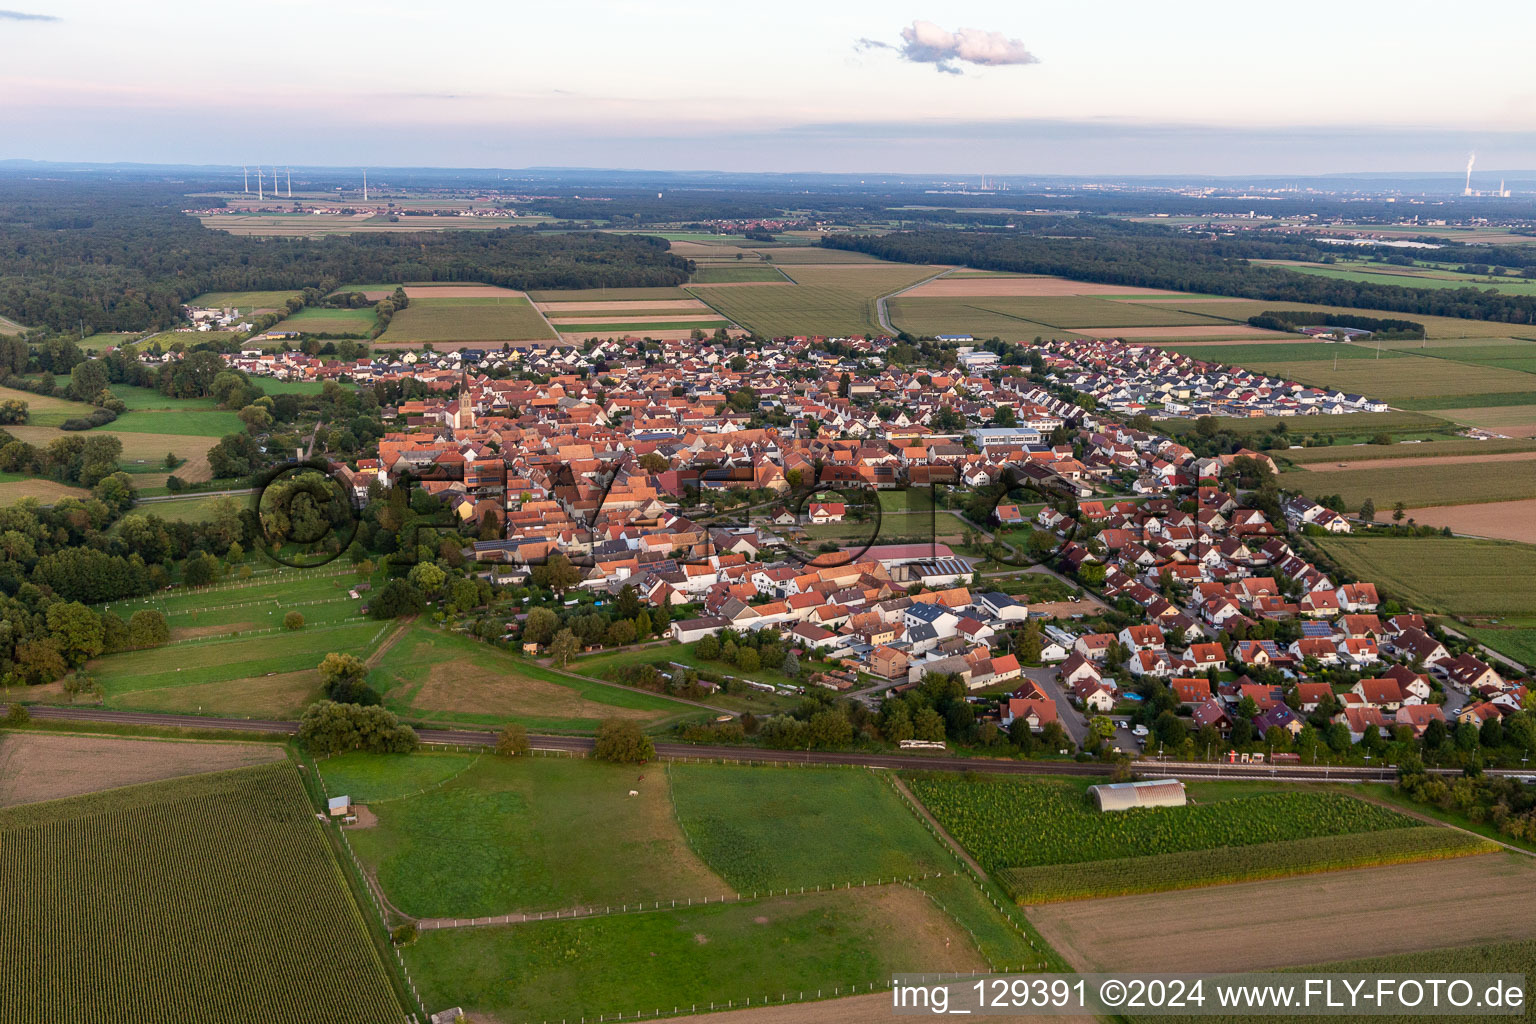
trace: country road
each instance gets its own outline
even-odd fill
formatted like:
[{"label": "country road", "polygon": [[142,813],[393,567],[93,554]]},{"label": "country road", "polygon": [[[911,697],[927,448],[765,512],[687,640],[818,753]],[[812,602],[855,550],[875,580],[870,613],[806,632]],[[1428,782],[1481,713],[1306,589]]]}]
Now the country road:
[{"label": "country road", "polygon": [[[890,752],[884,753],[786,750],[657,742],[654,747],[660,758],[719,760],[753,763],[860,766],[876,769],[937,770],[1016,775],[1110,776],[1115,766],[1099,762],[1035,761]],[[1292,765],[1250,765],[1144,760],[1132,762],[1132,769],[1142,775],[1188,779],[1217,779],[1316,782],[1395,782],[1396,767],[1316,767]],[[30,705],[33,718],[180,728],[228,730],[239,732],[293,734],[299,729],[296,722],[118,711],[97,708]],[[421,728],[416,731],[423,744],[486,746],[495,744],[496,733],[474,730]],[[579,754],[590,752],[594,741],[586,736],[529,735],[530,746],[538,750]],[[1522,776],[1529,773],[1495,770],[1487,774]],[[1431,769],[1438,773],[1460,775],[1451,769]]]}]

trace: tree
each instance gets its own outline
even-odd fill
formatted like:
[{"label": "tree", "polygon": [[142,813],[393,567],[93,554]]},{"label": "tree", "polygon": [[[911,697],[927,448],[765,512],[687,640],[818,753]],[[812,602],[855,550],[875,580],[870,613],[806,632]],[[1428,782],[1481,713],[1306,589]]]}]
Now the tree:
[{"label": "tree", "polygon": [[395,715],[383,708],[322,700],[310,706],[302,716],[296,739],[312,753],[320,757],[353,750],[377,753],[408,753],[418,748],[419,740],[413,729],[400,723]]},{"label": "tree", "polygon": [[302,629],[305,623],[303,615],[296,611],[290,611],[284,617],[283,624],[286,629],[290,631],[296,631]]},{"label": "tree", "polygon": [[326,655],[318,667],[328,699],[338,703],[362,705],[376,705],[381,702],[378,693],[366,684],[367,666],[353,654],[333,652]]},{"label": "tree", "polygon": [[943,741],[946,737],[944,719],[933,707],[925,707],[918,711],[913,720],[914,738],[931,741]]},{"label": "tree", "polygon": [[546,644],[552,639],[560,624],[559,616],[552,610],[540,607],[530,610],[525,621],[522,635],[524,641],[542,645]]},{"label": "tree", "polygon": [[495,751],[498,755],[506,757],[519,756],[526,756],[531,750],[525,727],[516,723],[508,723],[500,732],[495,747]]},{"label": "tree", "polygon": [[592,756],[597,759],[618,763],[643,763],[656,757],[652,740],[642,732],[638,724],[630,720],[610,719],[604,721],[597,730]]},{"label": "tree", "polygon": [[1394,504],[1392,516],[1393,522],[1401,522],[1406,513],[1405,502],[1399,501]]},{"label": "tree", "polygon": [[1360,506],[1359,515],[1362,520],[1370,521],[1374,521],[1376,516],[1376,507],[1373,498],[1367,497]]},{"label": "tree", "polygon": [[98,615],[88,607],[78,602],[61,602],[49,606],[46,617],[50,636],[60,654],[70,666],[78,665],[90,658],[101,654],[104,648],[104,628]]},{"label": "tree", "polygon": [[419,590],[428,595],[434,595],[441,589],[447,578],[447,574],[441,568],[430,562],[422,562],[412,567],[407,576],[408,581]]},{"label": "tree", "polygon": [[531,579],[534,584],[561,593],[580,582],[580,570],[570,562],[569,558],[561,554],[554,554],[549,557],[544,564],[535,566],[531,574]]},{"label": "tree", "polygon": [[167,643],[171,634],[165,618],[161,612],[151,609],[140,609],[131,615],[127,625],[127,645],[137,648],[149,647]]},{"label": "tree", "polygon": [[608,646],[623,646],[634,642],[637,634],[634,624],[631,620],[622,618],[614,621],[610,624],[605,632],[604,641]]},{"label": "tree", "polygon": [[995,406],[992,419],[995,426],[1006,428],[1016,427],[1017,423],[1015,411],[1011,406]]},{"label": "tree", "polygon": [[555,664],[563,669],[580,652],[582,645],[571,629],[566,628],[556,634],[550,644],[548,653]]},{"label": "tree", "polygon": [[8,705],[6,714],[3,720],[5,726],[11,728],[18,728],[24,726],[30,722],[31,716],[26,706],[13,700]]},{"label": "tree", "polygon": [[1108,739],[1114,736],[1116,729],[1115,723],[1110,719],[1101,715],[1096,715],[1089,721],[1090,732],[1102,739]]},{"label": "tree", "polygon": [[760,657],[756,649],[749,647],[743,647],[738,650],[735,660],[735,666],[742,672],[749,673],[758,671],[761,666]]},{"label": "tree", "polygon": [[425,599],[421,591],[404,579],[394,579],[389,581],[371,602],[369,606],[369,613],[371,617],[382,620],[421,613],[425,606]]},{"label": "tree", "polygon": [[791,679],[798,678],[800,671],[800,663],[798,658],[793,652],[789,652],[785,656],[780,668],[782,674]]},{"label": "tree", "polygon": [[851,379],[849,373],[845,372],[840,375],[837,391],[838,397],[843,398],[849,398],[851,387]]},{"label": "tree", "polygon": [[721,646],[718,638],[711,633],[700,638],[695,645],[695,655],[704,660],[715,660],[721,656]]}]

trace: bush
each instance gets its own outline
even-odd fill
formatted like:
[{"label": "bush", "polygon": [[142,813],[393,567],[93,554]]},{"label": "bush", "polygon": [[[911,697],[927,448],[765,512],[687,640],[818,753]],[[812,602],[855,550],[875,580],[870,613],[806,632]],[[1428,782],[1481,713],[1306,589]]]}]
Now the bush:
[{"label": "bush", "polygon": [[68,431],[82,431],[92,429],[112,422],[117,418],[117,414],[106,408],[96,408],[90,413],[82,417],[76,417],[66,420],[60,424],[60,429]]},{"label": "bush", "polygon": [[382,708],[323,700],[310,706],[302,716],[297,741],[317,757],[354,750],[375,753],[405,753],[413,751],[419,746],[419,740],[414,730],[400,723],[394,714]]},{"label": "bush", "polygon": [[23,704],[13,701],[8,705],[7,712],[3,721],[4,726],[15,728],[24,726],[30,722],[31,718],[30,712]]},{"label": "bush", "polygon": [[636,723],[627,720],[611,719],[603,722],[597,731],[593,754],[595,758],[616,763],[643,763],[654,758],[655,752],[651,739],[644,734]]},{"label": "bush", "polygon": [[495,747],[495,752],[502,756],[524,756],[530,753],[530,748],[526,730],[521,724],[511,723],[504,727],[498,737]]},{"label": "bush", "polygon": [[413,922],[408,922],[392,929],[390,933],[391,942],[396,946],[403,946],[411,944],[416,940],[418,933],[417,925]]},{"label": "bush", "polygon": [[302,614],[296,611],[291,611],[284,616],[283,624],[286,629],[290,631],[296,631],[302,629],[305,624],[304,618]]}]

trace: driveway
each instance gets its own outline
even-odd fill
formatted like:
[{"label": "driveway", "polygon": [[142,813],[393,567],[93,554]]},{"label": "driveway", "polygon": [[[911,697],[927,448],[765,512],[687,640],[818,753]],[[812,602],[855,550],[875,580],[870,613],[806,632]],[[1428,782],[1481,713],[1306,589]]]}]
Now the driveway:
[{"label": "driveway", "polygon": [[1064,690],[1055,680],[1055,669],[1050,667],[1024,668],[1022,674],[1036,683],[1056,704],[1059,720],[1075,744],[1081,745],[1088,732],[1087,722],[1083,715],[1067,696]]}]

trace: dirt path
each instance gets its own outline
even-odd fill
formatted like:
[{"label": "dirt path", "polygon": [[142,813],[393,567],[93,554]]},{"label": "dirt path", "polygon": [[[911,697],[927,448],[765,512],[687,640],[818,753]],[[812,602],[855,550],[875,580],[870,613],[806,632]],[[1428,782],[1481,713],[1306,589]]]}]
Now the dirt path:
[{"label": "dirt path", "polygon": [[403,637],[409,626],[415,619],[414,615],[400,619],[395,629],[364,662],[365,667],[370,669],[375,668],[386,653]]},{"label": "dirt path", "polygon": [[[892,1009],[892,992],[883,988],[875,992],[818,1001],[774,1003],[759,1007],[686,1015],[691,1024],[889,1024],[896,1019]],[[996,1015],[988,1014],[984,1019],[990,1024],[1025,1024],[1029,1022],[1051,1022],[1055,1024],[1093,1024],[1096,1018],[1089,1016],[1062,1016]]]},{"label": "dirt path", "polygon": [[1303,464],[1305,471],[1316,473],[1331,473],[1382,468],[1403,469],[1432,466],[1516,462],[1536,460],[1536,452],[1524,452],[1406,457]]},{"label": "dirt path", "polygon": [[986,878],[986,873],[970,855],[947,831],[916,796],[910,790],[899,776],[893,774],[889,777],[895,786],[910,802],[920,816],[933,828],[936,833],[963,862],[980,878]]}]

